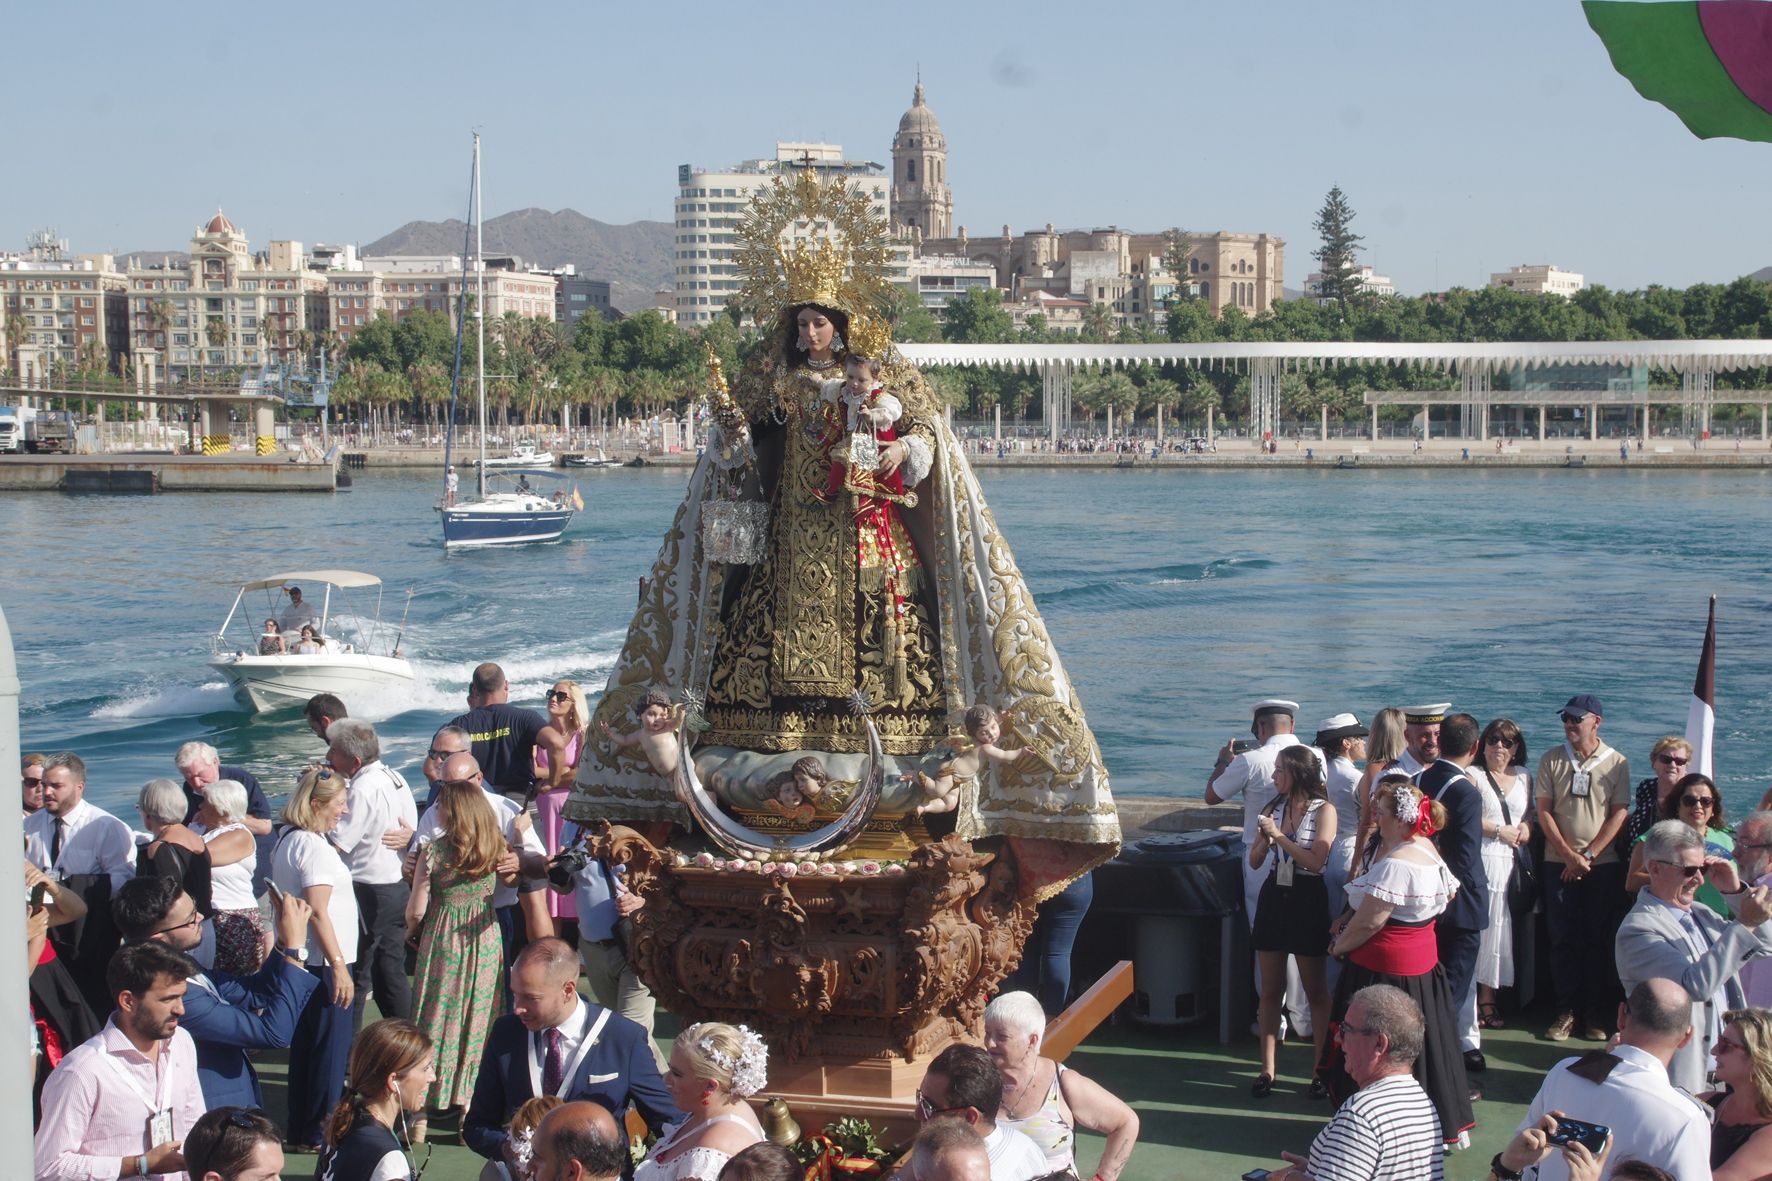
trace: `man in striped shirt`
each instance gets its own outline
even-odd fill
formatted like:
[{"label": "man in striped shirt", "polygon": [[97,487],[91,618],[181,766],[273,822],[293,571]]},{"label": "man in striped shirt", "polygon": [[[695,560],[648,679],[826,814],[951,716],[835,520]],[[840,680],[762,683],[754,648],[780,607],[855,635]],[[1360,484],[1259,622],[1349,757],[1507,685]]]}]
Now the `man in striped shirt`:
[{"label": "man in striped shirt", "polygon": [[1443,1152],[1440,1124],[1435,1108],[1411,1073],[1424,1045],[1424,1021],[1418,1006],[1404,992],[1390,985],[1373,985],[1354,993],[1340,1030],[1347,1068],[1360,1089],[1341,1108],[1313,1142],[1307,1159],[1288,1152],[1281,1154],[1291,1167],[1273,1173],[1269,1181],[1443,1181]]}]

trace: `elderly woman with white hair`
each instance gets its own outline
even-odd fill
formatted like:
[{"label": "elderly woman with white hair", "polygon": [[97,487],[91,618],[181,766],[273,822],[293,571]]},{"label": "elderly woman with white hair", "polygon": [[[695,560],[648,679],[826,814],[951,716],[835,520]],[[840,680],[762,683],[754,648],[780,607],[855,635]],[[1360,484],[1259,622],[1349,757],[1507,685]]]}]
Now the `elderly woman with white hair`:
[{"label": "elderly woman with white hair", "polygon": [[211,887],[211,915],[216,931],[215,969],[242,977],[257,971],[267,951],[265,926],[253,889],[257,863],[257,844],[244,822],[249,798],[245,785],[233,779],[218,779],[208,785],[195,821],[209,854]]},{"label": "elderly woman with white hair", "polygon": [[1030,1137],[1046,1155],[1048,1172],[1081,1175],[1075,1160],[1075,1129],[1081,1127],[1106,1137],[1106,1144],[1093,1176],[1098,1181],[1116,1181],[1129,1160],[1141,1126],[1135,1111],[1095,1082],[1039,1053],[1047,1019],[1035,996],[1026,992],[1008,992],[999,996],[986,1007],[984,1046],[1003,1078],[1003,1093],[997,1121]]}]

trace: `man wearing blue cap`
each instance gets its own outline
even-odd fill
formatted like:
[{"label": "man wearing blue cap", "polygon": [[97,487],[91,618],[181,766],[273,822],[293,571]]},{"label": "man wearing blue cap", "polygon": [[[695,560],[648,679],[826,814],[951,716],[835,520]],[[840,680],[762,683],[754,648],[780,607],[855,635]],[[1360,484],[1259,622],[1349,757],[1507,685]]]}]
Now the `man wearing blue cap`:
[{"label": "man wearing blue cap", "polygon": [[1628,759],[1598,738],[1603,711],[1598,697],[1578,693],[1559,711],[1566,740],[1546,751],[1539,764],[1534,789],[1536,810],[1545,841],[1544,905],[1550,940],[1550,968],[1559,1013],[1545,1035],[1552,1041],[1567,1040],[1582,1019],[1587,1039],[1605,1040],[1607,1015],[1615,1010],[1619,987],[1613,954],[1614,940],[1623,915],[1625,865],[1616,846],[1633,798]]}]

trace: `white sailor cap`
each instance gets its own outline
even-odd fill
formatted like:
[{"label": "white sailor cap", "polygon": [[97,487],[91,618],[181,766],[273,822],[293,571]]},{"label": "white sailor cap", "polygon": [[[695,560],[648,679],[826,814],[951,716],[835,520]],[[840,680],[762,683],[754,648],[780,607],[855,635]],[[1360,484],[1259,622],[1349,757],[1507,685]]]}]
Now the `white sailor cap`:
[{"label": "white sailor cap", "polygon": [[1444,721],[1445,717],[1452,711],[1452,703],[1443,702],[1402,708],[1408,725],[1436,725]]},{"label": "white sailor cap", "polygon": [[1282,699],[1266,699],[1256,703],[1253,708],[1253,716],[1257,718],[1268,714],[1282,713],[1295,718],[1299,709],[1299,704],[1293,701]]},{"label": "white sailor cap", "polygon": [[1367,728],[1361,725],[1354,714],[1345,712],[1331,716],[1321,721],[1318,726],[1316,736],[1319,741],[1368,736],[1369,732]]}]

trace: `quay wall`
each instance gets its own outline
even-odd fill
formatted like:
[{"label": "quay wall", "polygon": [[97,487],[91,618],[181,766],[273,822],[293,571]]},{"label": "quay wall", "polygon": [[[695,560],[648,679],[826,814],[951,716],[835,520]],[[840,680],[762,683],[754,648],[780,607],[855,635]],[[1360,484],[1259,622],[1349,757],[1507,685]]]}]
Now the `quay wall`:
[{"label": "quay wall", "polygon": [[66,491],[72,489],[91,491],[228,492],[292,491],[333,492],[337,486],[337,469],[330,463],[297,462],[291,455],[259,457],[246,455],[226,456],[152,455],[141,453],[115,453],[94,455],[0,456],[0,491]]}]

